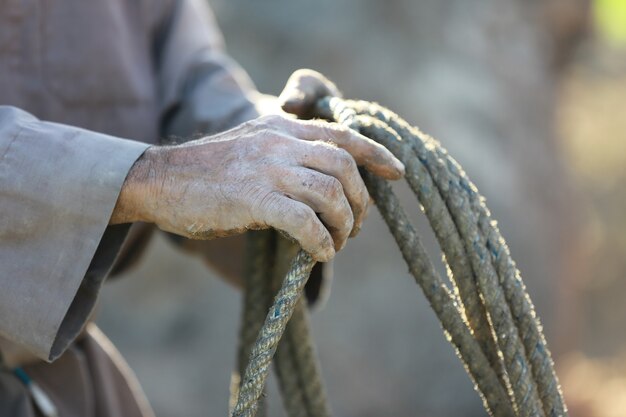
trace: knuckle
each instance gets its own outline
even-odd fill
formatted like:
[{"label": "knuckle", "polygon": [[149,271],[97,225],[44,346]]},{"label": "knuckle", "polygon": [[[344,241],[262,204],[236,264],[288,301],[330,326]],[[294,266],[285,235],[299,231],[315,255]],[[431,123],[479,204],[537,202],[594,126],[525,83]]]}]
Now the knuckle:
[{"label": "knuckle", "polygon": [[337,158],[337,162],[344,173],[355,173],[358,171],[356,163],[354,159],[350,153],[344,149],[337,148],[336,153]]},{"label": "knuckle", "polygon": [[352,207],[347,199],[345,199],[342,204],[341,209],[343,211],[344,217],[348,218],[349,217],[351,221],[354,221],[353,211]]},{"label": "knuckle", "polygon": [[320,242],[324,235],[324,227],[311,208],[305,207],[294,212],[293,219],[293,227],[305,238],[312,242],[314,241],[318,243]]},{"label": "knuckle", "polygon": [[265,116],[262,116],[255,118],[245,121],[239,125],[242,127],[253,128],[258,126],[258,125],[263,123],[264,117]]},{"label": "knuckle", "polygon": [[354,225],[354,216],[349,206],[344,210],[343,217],[342,228],[343,232],[347,235],[352,229]]},{"label": "knuckle", "polygon": [[308,121],[299,121],[305,129],[307,129],[312,133],[310,134],[317,136],[321,140],[329,140],[333,139],[332,131],[329,127],[329,123],[325,121],[321,120],[310,120]]},{"label": "knuckle", "polygon": [[367,190],[364,185],[363,190],[363,191],[361,194],[361,206],[365,209],[368,207],[370,200],[369,192]]},{"label": "knuckle", "polygon": [[[271,149],[276,150],[275,146],[284,145],[290,141],[290,137],[284,133],[279,130],[272,128],[266,128],[259,131],[256,135],[257,139],[269,147],[275,147]],[[265,150],[269,152],[270,148]]]},{"label": "knuckle", "polygon": [[349,128],[340,123],[336,122],[327,122],[327,126],[332,129],[338,134],[344,134],[344,135],[349,133]]},{"label": "knuckle", "polygon": [[350,129],[345,126],[341,124],[334,122],[330,122],[332,123],[327,123],[327,129],[336,137],[342,139],[346,139],[350,134]]},{"label": "knuckle", "polygon": [[251,122],[253,127],[257,130],[270,132],[274,132],[278,129],[283,125],[283,117],[279,115],[265,115],[256,119]]},{"label": "knuckle", "polygon": [[323,235],[324,235],[324,227],[320,221],[318,220],[316,216],[312,218],[311,218],[307,225],[307,231],[308,231],[307,235],[311,236],[313,239],[318,240],[322,239]]},{"label": "knuckle", "polygon": [[256,134],[258,140],[268,140],[274,137],[274,132],[264,125],[260,125],[262,126],[258,126],[258,128]]},{"label": "knuckle", "polygon": [[343,193],[343,189],[342,185],[339,180],[333,177],[329,177],[323,180],[322,180],[320,184],[323,196],[329,199],[334,200],[338,199]]},{"label": "knuckle", "polygon": [[300,227],[308,224],[312,222],[314,216],[313,211],[305,207],[300,208],[293,208],[291,215],[292,221],[296,227]]},{"label": "knuckle", "polygon": [[254,141],[254,145],[258,145],[258,150],[265,153],[270,153],[270,152],[277,141],[276,135],[272,131],[263,129],[255,132],[253,137]]},{"label": "knuckle", "polygon": [[335,144],[339,141],[341,140],[341,139],[334,129],[328,123],[324,123],[324,124],[321,123],[316,126],[319,130],[320,137],[325,140],[331,142]]},{"label": "knuckle", "polygon": [[258,130],[262,127],[262,122],[261,118],[256,118],[258,119],[254,119],[246,121],[242,123],[236,128],[239,134],[252,134]]},{"label": "knuckle", "polygon": [[273,114],[271,115],[267,115],[261,116],[258,120],[263,123],[269,126],[274,126],[279,124],[283,122],[284,121],[284,117],[280,115]]},{"label": "knuckle", "polygon": [[255,194],[253,201],[252,208],[253,213],[264,213],[260,216],[266,219],[267,213],[274,212],[281,212],[281,202],[280,195],[274,192],[263,192],[259,190]]},{"label": "knuckle", "polygon": [[309,237],[311,246],[315,247],[317,251],[318,250],[322,250],[324,247],[332,245],[332,239],[326,229],[320,221],[316,220],[309,225],[307,236]]}]

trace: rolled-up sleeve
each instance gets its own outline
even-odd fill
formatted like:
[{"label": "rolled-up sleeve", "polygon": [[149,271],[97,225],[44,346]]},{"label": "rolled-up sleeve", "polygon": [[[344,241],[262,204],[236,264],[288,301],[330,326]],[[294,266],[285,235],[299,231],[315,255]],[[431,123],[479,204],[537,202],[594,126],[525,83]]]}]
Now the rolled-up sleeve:
[{"label": "rolled-up sleeve", "polygon": [[0,335],[27,348],[44,360],[55,360],[79,332],[92,310],[99,287],[126,233],[127,226],[108,227],[108,223],[127,173],[148,145],[92,132],[74,127],[40,121],[28,113],[9,106],[0,106],[0,318]]},{"label": "rolled-up sleeve", "polygon": [[163,131],[166,136],[172,135],[183,138],[198,134],[209,134],[222,131],[258,116],[256,105],[262,96],[258,91],[244,70],[226,53],[222,36],[212,13],[205,0],[178,0],[174,4],[170,18],[164,28],[156,49],[160,51],[158,61],[158,68],[164,117]]}]

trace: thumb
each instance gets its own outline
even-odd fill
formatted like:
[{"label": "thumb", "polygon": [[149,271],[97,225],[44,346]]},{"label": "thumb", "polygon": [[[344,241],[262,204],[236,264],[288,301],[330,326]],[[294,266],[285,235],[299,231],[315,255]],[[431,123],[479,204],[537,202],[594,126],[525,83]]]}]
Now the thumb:
[{"label": "thumb", "polygon": [[309,69],[299,69],[292,74],[288,80],[285,87],[279,97],[279,103],[284,111],[295,115],[302,119],[309,119],[313,117],[313,107],[318,99],[328,96],[336,96],[341,97],[341,93],[335,85],[323,75],[316,71]]}]

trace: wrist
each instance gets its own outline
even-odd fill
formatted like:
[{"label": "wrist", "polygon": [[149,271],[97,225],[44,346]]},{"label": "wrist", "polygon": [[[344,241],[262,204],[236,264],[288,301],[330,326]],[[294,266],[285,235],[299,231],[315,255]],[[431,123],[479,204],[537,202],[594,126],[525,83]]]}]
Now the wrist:
[{"label": "wrist", "polygon": [[129,171],[123,184],[117,201],[109,223],[110,225],[139,222],[152,222],[153,201],[157,201],[154,198],[157,172],[156,167],[156,161],[159,152],[156,147],[149,147],[135,162]]}]

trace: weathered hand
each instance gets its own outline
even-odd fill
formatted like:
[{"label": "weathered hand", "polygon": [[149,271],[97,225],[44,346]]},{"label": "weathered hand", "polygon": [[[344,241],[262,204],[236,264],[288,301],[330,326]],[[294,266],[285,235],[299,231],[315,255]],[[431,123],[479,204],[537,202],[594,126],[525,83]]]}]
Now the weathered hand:
[{"label": "weathered hand", "polygon": [[370,198],[357,169],[357,164],[390,180],[402,177],[404,168],[384,147],[340,125],[317,121],[300,121],[278,116],[265,116],[243,124],[227,132],[177,146],[149,148],[132,168],[123,187],[110,224],[138,221],[152,222],[162,229],[190,238],[207,239],[240,233],[248,229],[276,228],[292,237],[318,261],[328,261],[345,245],[346,239],[360,228]]},{"label": "weathered hand", "polygon": [[149,148],[130,171],[111,222],[146,221],[156,223],[161,229],[191,238],[204,239],[241,233],[247,229],[277,228],[295,239],[318,260],[327,261],[342,247],[350,234],[359,228],[364,217],[369,197],[357,169],[357,163],[386,178],[395,179],[403,175],[403,166],[383,147],[366,138],[339,125],[316,121],[299,121],[276,116],[267,116],[246,123],[225,133],[177,146]]}]

